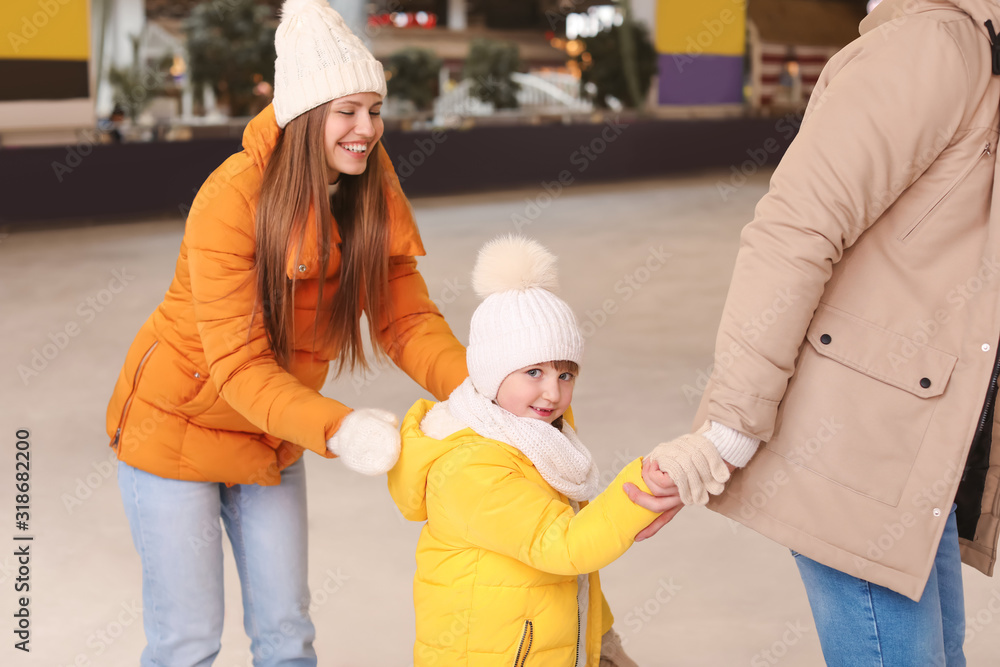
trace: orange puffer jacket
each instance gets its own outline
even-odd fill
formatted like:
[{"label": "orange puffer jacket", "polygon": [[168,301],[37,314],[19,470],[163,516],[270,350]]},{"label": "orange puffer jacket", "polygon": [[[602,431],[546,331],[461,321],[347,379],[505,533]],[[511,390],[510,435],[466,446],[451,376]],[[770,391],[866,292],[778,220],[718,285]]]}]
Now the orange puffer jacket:
[{"label": "orange puffer jacket", "polygon": [[[318,248],[315,225],[308,225],[304,245],[289,251],[287,275],[296,277],[294,348],[286,371],[278,365],[268,344],[260,313],[249,323],[256,292],[254,218],[263,172],[280,133],[271,106],[250,122],[243,136],[244,150],[225,161],[200,188],[189,214],[172,283],[162,303],[143,325],[129,351],[107,411],[107,430],[120,461],[165,478],[230,483],[279,484],[281,470],[297,460],[305,447],[330,458],[325,446],[351,408],[319,394],[335,351],[313,340],[317,306]],[[414,257],[425,254],[415,222],[385,150],[379,144],[374,158],[381,160],[388,180],[390,218],[389,316],[396,324],[399,345],[387,346],[391,359],[414,380],[441,400],[467,376],[464,350],[429,297]],[[340,252],[332,242],[323,307],[328,309],[338,283]],[[378,323],[380,336],[387,336],[388,320]],[[334,228],[333,241],[341,241]]]}]

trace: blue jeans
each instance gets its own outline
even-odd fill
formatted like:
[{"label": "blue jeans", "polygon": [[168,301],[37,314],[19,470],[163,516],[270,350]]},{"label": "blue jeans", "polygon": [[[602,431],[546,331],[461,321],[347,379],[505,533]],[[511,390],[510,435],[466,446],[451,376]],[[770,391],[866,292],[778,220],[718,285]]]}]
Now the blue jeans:
[{"label": "blue jeans", "polygon": [[144,627],[147,641],[140,663],[143,667],[202,667],[211,665],[220,650],[224,611],[222,529],[223,524],[233,549],[242,590],[245,631],[250,638],[254,666],[316,667],[317,660],[313,645],[315,630],[309,616],[310,595],[307,582],[307,540],[305,471],[302,459],[283,471],[281,485],[269,487],[183,481],[162,478],[119,462],[118,482],[135,546],[142,561]]},{"label": "blue jeans", "polygon": [[963,651],[965,630],[964,597],[955,510],[954,506],[947,522],[928,581],[919,603],[888,589],[820,564],[793,551],[809,599],[826,663],[832,667],[964,667],[966,663]]}]

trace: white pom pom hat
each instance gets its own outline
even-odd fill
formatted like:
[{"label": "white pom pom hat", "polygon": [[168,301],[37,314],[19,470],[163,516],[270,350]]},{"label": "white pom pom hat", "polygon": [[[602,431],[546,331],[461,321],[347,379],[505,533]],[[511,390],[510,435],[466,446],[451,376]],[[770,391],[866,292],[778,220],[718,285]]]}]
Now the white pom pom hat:
[{"label": "white pom pom hat", "polygon": [[552,361],[572,361],[578,364],[583,360],[584,340],[573,313],[565,302],[553,293],[557,288],[556,258],[537,242],[512,235],[492,240],[480,250],[473,274],[473,288],[484,300],[472,315],[467,360],[471,380],[477,391],[491,400],[495,399],[500,385],[509,374],[528,365]]},{"label": "white pom pom hat", "polygon": [[364,92],[373,92],[385,97],[387,90],[384,69],[358,37],[352,33],[341,16],[324,0],[286,0],[281,9],[281,20],[275,34],[276,61],[273,104],[277,123],[283,129],[289,121],[303,113],[337,98]]}]

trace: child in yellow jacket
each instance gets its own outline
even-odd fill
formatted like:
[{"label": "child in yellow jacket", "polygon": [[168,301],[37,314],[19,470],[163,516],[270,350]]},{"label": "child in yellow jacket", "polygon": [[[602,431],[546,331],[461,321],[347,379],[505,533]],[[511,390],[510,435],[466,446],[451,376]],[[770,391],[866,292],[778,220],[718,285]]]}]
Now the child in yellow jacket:
[{"label": "child in yellow jacket", "polygon": [[569,407],[584,341],[569,306],[555,295],[555,258],[536,243],[512,236],[494,241],[481,250],[472,283],[484,300],[473,315],[467,357],[470,377],[443,402],[418,401],[403,420],[401,457],[388,476],[389,490],[406,519],[426,522],[418,542],[414,588],[416,623],[415,666],[634,667],[611,626],[613,618],[601,592],[597,571],[625,553],[638,533],[665,510],[675,514],[680,506],[678,498],[642,498],[649,510],[630,501],[622,487],[627,483],[666,496],[669,482],[640,458],[625,467],[605,492],[598,494],[598,471],[587,449],[563,415]]}]

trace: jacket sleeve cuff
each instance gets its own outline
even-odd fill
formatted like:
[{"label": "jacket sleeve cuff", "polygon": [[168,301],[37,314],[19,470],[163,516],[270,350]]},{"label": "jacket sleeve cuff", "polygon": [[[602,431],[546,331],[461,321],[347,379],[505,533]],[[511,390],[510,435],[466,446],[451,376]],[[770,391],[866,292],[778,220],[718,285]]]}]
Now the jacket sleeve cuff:
[{"label": "jacket sleeve cuff", "polygon": [[744,467],[750,460],[756,451],[761,441],[715,421],[711,421],[709,430],[702,435],[714,444],[723,460],[739,468]]},{"label": "jacket sleeve cuff", "polygon": [[615,479],[599,497],[607,500],[607,512],[609,516],[613,516],[616,525],[625,526],[625,532],[630,539],[659,516],[659,512],[653,512],[638,505],[629,499],[622,487],[627,482],[633,483],[643,492],[648,494],[652,493],[642,476],[642,458],[637,458],[624,467],[618,474]]}]

